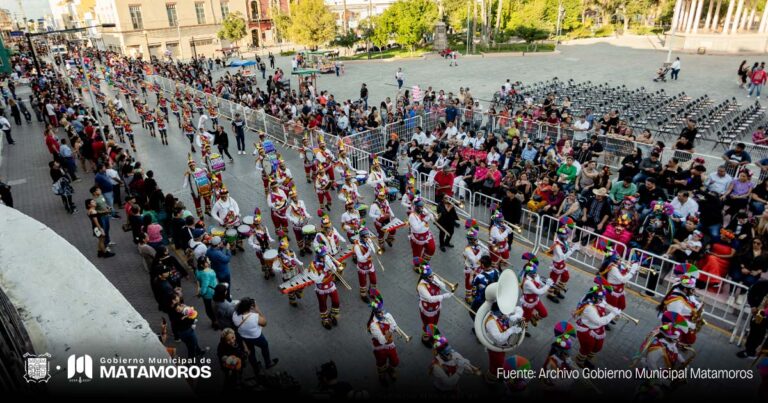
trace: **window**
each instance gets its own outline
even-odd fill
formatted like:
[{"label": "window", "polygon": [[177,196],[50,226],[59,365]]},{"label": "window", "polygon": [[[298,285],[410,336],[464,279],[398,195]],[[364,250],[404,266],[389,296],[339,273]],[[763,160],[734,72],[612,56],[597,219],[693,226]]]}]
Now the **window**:
[{"label": "window", "polygon": [[131,18],[133,29],[143,29],[143,22],[142,17],[141,10],[140,6],[129,6],[129,10]]},{"label": "window", "polygon": [[229,14],[229,9],[228,2],[222,2],[221,5],[221,11],[222,19],[227,17],[226,16]]},{"label": "window", "polygon": [[178,21],[176,9],[176,4],[170,3],[172,4],[166,4],[166,8],[169,26],[174,27],[178,26]]},{"label": "window", "polygon": [[205,18],[204,3],[202,2],[199,2],[195,3],[195,8],[197,19],[197,23],[200,24],[205,24]]}]

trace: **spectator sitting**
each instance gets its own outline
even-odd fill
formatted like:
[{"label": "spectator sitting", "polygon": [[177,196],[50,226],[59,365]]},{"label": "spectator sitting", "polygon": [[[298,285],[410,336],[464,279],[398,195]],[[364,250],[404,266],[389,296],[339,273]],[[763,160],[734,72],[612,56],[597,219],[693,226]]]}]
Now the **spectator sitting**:
[{"label": "spectator sitting", "polygon": [[737,251],[741,249],[742,246],[749,245],[754,236],[753,226],[746,212],[742,211],[736,214],[735,219],[730,222],[726,229],[733,233],[734,239],[732,245]]},{"label": "spectator sitting", "polygon": [[632,177],[626,176],[620,181],[616,181],[612,186],[610,192],[610,199],[613,204],[616,205],[620,204],[626,196],[633,196],[637,194],[637,187],[632,181]]},{"label": "spectator sitting", "polygon": [[699,230],[695,230],[682,242],[675,241],[670,246],[664,255],[666,257],[670,257],[679,262],[684,261],[690,262],[696,260],[702,247],[702,239],[703,235]]},{"label": "spectator sitting", "polygon": [[713,174],[708,177],[704,184],[707,190],[719,194],[717,195],[722,195],[726,192],[728,185],[732,182],[733,178],[727,173],[725,165],[720,165],[717,169],[716,173]]},{"label": "spectator sitting", "polygon": [[731,244],[735,234],[723,228],[720,232],[720,239],[709,245],[704,253],[704,257],[698,262],[697,266],[703,272],[696,283],[699,288],[708,288],[716,290],[720,287],[722,280],[726,275],[731,264],[731,260],[735,254],[735,250]]},{"label": "spectator sitting", "polygon": [[674,209],[673,221],[680,222],[687,217],[693,215],[697,215],[699,211],[698,203],[692,198],[690,196],[691,192],[684,190],[678,191],[677,197],[672,200],[671,204]]}]

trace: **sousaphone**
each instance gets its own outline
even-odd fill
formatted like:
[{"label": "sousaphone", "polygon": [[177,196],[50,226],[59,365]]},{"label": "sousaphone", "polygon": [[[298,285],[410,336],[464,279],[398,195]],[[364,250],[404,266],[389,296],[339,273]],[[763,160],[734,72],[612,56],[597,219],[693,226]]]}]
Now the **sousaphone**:
[{"label": "sousaphone", "polygon": [[499,309],[503,314],[508,315],[512,314],[515,310],[519,296],[519,282],[515,273],[511,270],[504,270],[501,275],[498,282],[488,285],[485,291],[485,301],[477,311],[474,321],[474,327],[475,333],[479,341],[489,350],[499,352],[505,352],[510,351],[516,348],[521,344],[525,337],[525,321],[521,319],[510,324],[510,326],[520,327],[522,331],[512,334],[506,342],[501,345],[497,345],[487,334],[485,325],[491,315],[491,309],[494,303],[498,304]]}]

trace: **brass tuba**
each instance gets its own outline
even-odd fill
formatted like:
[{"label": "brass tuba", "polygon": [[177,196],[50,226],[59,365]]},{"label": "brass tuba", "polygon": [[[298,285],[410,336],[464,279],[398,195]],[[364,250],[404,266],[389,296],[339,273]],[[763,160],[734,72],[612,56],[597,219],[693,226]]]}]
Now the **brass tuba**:
[{"label": "brass tuba", "polygon": [[485,324],[491,315],[491,307],[495,302],[498,306],[500,311],[506,315],[512,314],[515,310],[519,296],[519,282],[515,273],[511,270],[504,270],[497,283],[490,284],[485,290],[485,301],[477,311],[474,321],[474,329],[479,342],[491,351],[502,352],[511,351],[520,345],[525,337],[525,321],[521,319],[518,322],[510,323],[510,326],[515,326],[520,327],[522,331],[511,335],[507,342],[502,345],[496,345],[490,337],[488,337]]}]

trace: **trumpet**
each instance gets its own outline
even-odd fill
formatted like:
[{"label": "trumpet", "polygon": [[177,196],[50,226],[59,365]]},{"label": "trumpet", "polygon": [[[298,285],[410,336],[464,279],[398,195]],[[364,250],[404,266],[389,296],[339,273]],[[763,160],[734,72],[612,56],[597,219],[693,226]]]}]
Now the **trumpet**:
[{"label": "trumpet", "polygon": [[441,276],[433,272],[433,274],[437,279],[445,284],[448,288],[452,295],[450,296],[453,298],[464,308],[473,314],[477,314],[465,301],[453,294],[458,287],[459,287],[459,283],[451,283]]},{"label": "trumpet", "polygon": [[621,318],[632,322],[636,325],[638,325],[640,320],[629,315],[624,312],[623,311],[620,315]]},{"label": "trumpet", "polygon": [[640,266],[639,268],[639,272],[645,274],[658,275],[658,271],[657,271],[654,269],[653,268]]},{"label": "trumpet", "polygon": [[518,225],[510,223],[506,221],[504,221],[504,225],[510,229],[511,231],[516,232],[519,234],[520,234],[523,232],[521,227]]},{"label": "trumpet", "polygon": [[453,197],[446,195],[444,195],[444,199],[446,200],[456,208],[463,210],[465,209],[465,207],[464,202]]},{"label": "trumpet", "polygon": [[398,326],[395,330],[405,341],[407,344],[412,338],[412,337],[408,335]]}]

